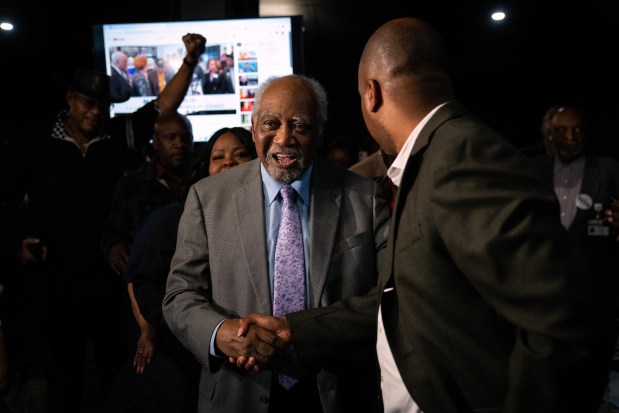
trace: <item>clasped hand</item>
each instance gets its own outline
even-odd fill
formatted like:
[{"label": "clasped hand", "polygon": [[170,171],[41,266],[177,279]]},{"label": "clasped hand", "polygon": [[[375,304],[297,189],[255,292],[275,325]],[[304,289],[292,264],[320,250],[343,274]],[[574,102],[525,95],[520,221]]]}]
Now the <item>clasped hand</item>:
[{"label": "clasped hand", "polygon": [[275,317],[256,313],[252,313],[241,319],[231,319],[224,321],[217,333],[216,340],[217,349],[229,357],[229,362],[240,368],[256,373],[261,370],[275,367],[283,358],[286,347],[291,342],[291,335],[287,321],[284,317]]}]

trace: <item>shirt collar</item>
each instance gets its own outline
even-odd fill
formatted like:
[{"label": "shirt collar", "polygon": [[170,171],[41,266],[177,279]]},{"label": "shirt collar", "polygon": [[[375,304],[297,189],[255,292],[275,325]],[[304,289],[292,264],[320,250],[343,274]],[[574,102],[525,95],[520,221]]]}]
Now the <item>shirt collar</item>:
[{"label": "shirt collar", "polygon": [[[302,175],[296,180],[290,184],[296,191],[304,205],[308,205],[310,189],[310,181],[313,168],[313,162]],[[260,165],[262,181],[266,190],[266,195],[269,206],[274,201],[284,183],[276,180],[269,174],[263,164]]]},{"label": "shirt collar", "polygon": [[573,170],[580,171],[584,169],[586,162],[586,155],[582,154],[572,161],[568,163],[563,163],[555,154],[554,157],[555,161],[554,162],[554,171],[565,170]]},{"label": "shirt collar", "polygon": [[403,172],[415,142],[420,132],[437,110],[448,102],[446,102],[437,106],[422,119],[413,130],[405,142],[402,148],[389,168],[387,172],[388,177],[390,178],[394,185],[399,186],[402,178]]}]

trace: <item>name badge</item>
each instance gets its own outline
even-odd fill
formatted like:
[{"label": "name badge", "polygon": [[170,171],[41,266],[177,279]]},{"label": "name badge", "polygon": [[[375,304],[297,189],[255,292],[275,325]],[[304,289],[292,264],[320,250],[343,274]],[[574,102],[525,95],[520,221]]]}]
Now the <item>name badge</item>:
[{"label": "name badge", "polygon": [[602,219],[592,219],[588,221],[588,227],[587,234],[590,236],[608,236],[610,233],[610,229],[608,226],[604,225]]}]

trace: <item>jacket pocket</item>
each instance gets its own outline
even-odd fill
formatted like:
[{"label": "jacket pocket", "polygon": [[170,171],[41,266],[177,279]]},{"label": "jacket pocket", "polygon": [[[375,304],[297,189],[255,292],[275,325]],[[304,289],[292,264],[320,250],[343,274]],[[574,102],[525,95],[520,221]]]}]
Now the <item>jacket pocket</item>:
[{"label": "jacket pocket", "polygon": [[366,233],[360,233],[353,236],[337,241],[335,245],[334,244],[333,257],[339,254],[350,250],[362,244],[366,237]]}]

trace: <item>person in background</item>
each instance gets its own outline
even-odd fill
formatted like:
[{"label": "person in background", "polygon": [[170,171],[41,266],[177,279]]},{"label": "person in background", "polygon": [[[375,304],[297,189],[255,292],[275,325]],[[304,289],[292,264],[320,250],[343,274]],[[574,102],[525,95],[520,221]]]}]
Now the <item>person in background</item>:
[{"label": "person in background", "polygon": [[[158,65],[161,69],[164,75],[164,87],[170,81],[176,72],[176,70],[172,64],[173,59],[177,57],[175,54],[171,57],[166,57],[168,58],[160,57],[158,59]],[[178,60],[182,60],[179,57]],[[163,87],[160,89],[163,90]]]},{"label": "person in background", "polygon": [[[359,63],[358,84],[363,118],[370,132],[386,153],[397,155],[387,173],[398,189],[392,216],[387,252],[376,289],[364,297],[353,297],[330,307],[309,309],[277,318],[254,314],[239,322],[241,338],[252,323],[277,331],[281,340],[292,342],[297,360],[303,364],[344,354],[372,342],[378,355],[384,412],[471,412],[475,411],[514,412],[596,412],[603,396],[617,332],[615,320],[599,297],[596,284],[581,254],[560,224],[556,196],[520,151],[455,100],[445,45],[439,33],[427,22],[414,18],[398,18],[381,25],[367,41]],[[254,356],[237,358],[236,362],[254,371],[253,360],[269,367],[265,342],[253,344]]]},{"label": "person in background", "polygon": [[[327,119],[327,96],[322,86],[312,79],[298,75],[266,79],[257,90],[251,120],[253,138],[259,158],[224,172],[203,179],[191,187],[179,225],[176,250],[172,260],[162,307],[165,320],[176,337],[202,364],[198,412],[334,412],[339,411],[372,412],[376,408],[378,388],[375,366],[376,361],[372,351],[352,351],[340,358],[326,360],[302,371],[296,369],[294,361],[283,356],[279,370],[250,374],[228,362],[228,356],[235,355],[251,340],[237,335],[239,317],[252,312],[285,313],[289,304],[304,308],[326,306],[345,297],[364,294],[376,284],[378,263],[386,241],[389,213],[386,201],[376,183],[317,157]],[[285,224],[293,211],[294,225]],[[277,336],[263,330],[273,340]]]},{"label": "person in background", "polygon": [[611,207],[606,209],[604,212],[604,216],[603,220],[605,225],[609,226],[613,230],[613,235],[617,235],[617,240],[619,243],[619,201],[616,199],[619,198],[619,194],[618,196],[612,197]]},{"label": "person in background", "polygon": [[[132,285],[134,309],[137,318],[142,320],[141,327],[145,326],[151,340],[140,340],[137,350],[130,366],[126,367],[117,378],[105,406],[104,412],[117,413],[131,407],[131,412],[195,412],[197,407],[200,364],[171,333],[161,313],[161,306],[171,259],[175,249],[178,224],[183,210],[184,194],[180,199],[152,212],[140,227],[134,239],[126,267],[126,281]],[[250,131],[241,127],[226,128],[215,132],[209,139],[195,163],[190,183],[194,183],[207,176],[227,170],[257,157]]]},{"label": "person in background", "polygon": [[205,63],[206,55],[204,54],[199,57],[198,63],[195,67],[189,89],[189,95],[200,95],[204,94],[203,90],[204,78],[205,80],[206,65]]},{"label": "person in background", "polygon": [[[175,111],[161,113],[155,122],[152,143],[155,153],[153,160],[143,167],[120,178],[116,184],[105,224],[102,232],[101,243],[103,251],[109,262],[112,270],[117,274],[131,279],[133,274],[126,274],[126,265],[132,243],[139,228],[149,214],[159,208],[180,199],[190,178],[194,160],[194,147],[191,123],[186,116]],[[133,315],[129,315],[129,351],[133,360],[137,356],[138,349],[151,347],[152,334],[137,310],[130,280],[127,284],[129,298]]]},{"label": "person in background", "polygon": [[227,82],[227,86],[226,93],[234,93],[235,87],[235,74],[234,61],[233,54],[223,53],[220,60],[221,66],[221,74],[226,76]]},{"label": "person in background", "polygon": [[210,58],[207,62],[203,82],[203,94],[217,94],[230,93],[231,82],[225,75],[221,73],[218,64],[218,59]]},{"label": "person in background", "polygon": [[158,96],[162,89],[163,83],[163,73],[160,74],[160,69],[157,63],[153,57],[147,57],[147,77],[151,86],[154,96]]},{"label": "person in background", "polygon": [[134,58],[134,64],[135,70],[131,81],[132,89],[131,96],[156,96],[149,74],[148,67],[148,60],[146,56],[143,55],[139,55]]},{"label": "person in background", "polygon": [[603,222],[605,210],[611,208],[611,199],[619,193],[619,162],[613,158],[594,155],[590,151],[591,138],[588,133],[589,127],[582,111],[572,106],[559,106],[549,120],[549,130],[548,139],[553,145],[553,154],[535,158],[534,166],[556,195],[560,205],[559,218],[572,239],[585,256],[591,274],[597,282],[601,300],[606,301],[611,308],[615,317],[619,319],[619,246],[610,230]]},{"label": "person in background", "polygon": [[[52,412],[70,413],[79,411],[82,404],[83,374],[87,349],[91,344],[99,387],[95,390],[104,401],[111,382],[126,360],[126,327],[123,280],[112,273],[100,247],[101,233],[108,211],[114,186],[120,177],[130,170],[132,153],[149,142],[153,134],[153,126],[159,113],[177,110],[185,95],[198,57],[204,51],[206,39],[202,35],[190,33],[182,36],[187,52],[184,62],[175,76],[160,95],[131,114],[110,118],[109,111],[112,100],[109,75],[88,69],[78,69],[70,83],[64,83],[67,107],[59,111],[50,126],[42,121],[31,124],[35,128],[42,124],[46,129],[30,131],[25,150],[11,179],[16,179],[23,199],[27,193],[26,219],[28,227],[23,230],[21,245],[17,253],[18,259],[26,265],[40,263],[40,277],[44,282],[43,291],[29,292],[43,295],[46,334],[52,358],[51,390]],[[36,254],[36,246],[41,246],[45,254]]]},{"label": "person in background", "polygon": [[340,137],[330,141],[327,147],[326,158],[329,162],[347,169],[358,161],[358,152],[356,147],[352,141],[348,138]]},{"label": "person in background", "polygon": [[127,69],[128,65],[128,58],[127,54],[119,50],[112,53],[111,58],[111,80],[110,78],[111,96],[113,101],[118,102],[126,101],[131,95],[131,87],[129,74]]}]

